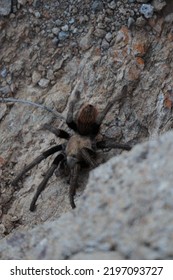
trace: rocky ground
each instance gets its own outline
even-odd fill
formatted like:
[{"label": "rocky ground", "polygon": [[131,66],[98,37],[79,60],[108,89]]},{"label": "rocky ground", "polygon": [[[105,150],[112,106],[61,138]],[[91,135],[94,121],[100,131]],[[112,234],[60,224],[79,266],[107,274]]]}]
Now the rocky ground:
[{"label": "rocky ground", "polygon": [[[83,102],[90,102],[97,105],[98,109],[102,110],[106,105],[108,99],[120,92],[123,85],[128,85],[128,94],[125,100],[114,105],[102,125],[99,137],[106,136],[113,137],[118,141],[135,145],[145,141],[152,141],[165,132],[172,128],[173,84],[172,80],[173,34],[172,24],[173,20],[173,6],[172,1],[147,1],[141,0],[103,1],[99,0],[67,1],[15,0],[0,0],[0,99],[13,97],[33,101],[47,106],[59,113],[65,118],[71,93],[76,86],[82,91],[81,99],[76,107],[76,111]],[[27,163],[43,151],[55,143],[61,143],[55,136],[42,129],[43,124],[48,123],[68,130],[63,120],[46,111],[28,105],[9,103],[0,103],[0,215],[1,219],[0,230],[1,238],[5,240],[0,244],[0,252],[8,234],[14,236],[34,227],[33,232],[37,233],[37,225],[49,226],[46,221],[63,224],[64,212],[70,212],[68,215],[78,215],[78,209],[71,213],[68,198],[68,186],[67,179],[53,176],[49,182],[48,186],[39,199],[36,212],[32,213],[28,210],[34,192],[46,170],[51,163],[51,158],[42,163],[25,177],[19,187],[12,187],[11,182],[17,172]],[[87,172],[81,174],[80,187],[76,196],[76,203],[84,213],[88,206],[84,202],[84,197],[90,192],[95,198],[95,193],[99,187],[99,180],[91,176],[89,185],[93,185],[89,192],[84,190],[87,183]],[[118,155],[121,151],[113,151],[100,153],[100,162],[105,161],[113,156]],[[107,172],[102,175],[104,179],[113,170],[108,163]],[[2,253],[1,258],[10,258],[11,251]],[[94,175],[101,177],[100,171],[96,169]],[[125,211],[122,216],[130,223]],[[141,181],[134,171],[134,179]],[[56,255],[51,258],[63,258],[63,256]],[[116,157],[119,162],[121,167],[121,157]],[[122,163],[122,174],[126,171]],[[121,258],[128,258],[126,252]],[[122,197],[126,201],[126,191]],[[162,209],[158,204],[159,210],[162,214]],[[61,222],[57,221],[62,214]],[[35,258],[43,258],[36,254]],[[136,258],[141,255],[136,253]],[[151,258],[156,256],[152,253]],[[26,239],[31,238],[26,235]],[[136,238],[136,247],[138,242]]]},{"label": "rocky ground", "polygon": [[131,152],[113,158],[90,173],[89,183],[85,192],[79,199],[78,206],[76,210],[62,215],[59,219],[51,222],[46,222],[28,231],[17,231],[5,238],[0,243],[0,251],[1,259],[173,259],[173,249],[172,245],[173,239],[173,223],[172,214],[173,206],[172,202],[173,198],[172,183],[173,179],[172,168],[173,161],[172,158],[173,146],[172,142],[173,132],[169,132],[157,140],[151,141],[144,144],[136,145]]}]

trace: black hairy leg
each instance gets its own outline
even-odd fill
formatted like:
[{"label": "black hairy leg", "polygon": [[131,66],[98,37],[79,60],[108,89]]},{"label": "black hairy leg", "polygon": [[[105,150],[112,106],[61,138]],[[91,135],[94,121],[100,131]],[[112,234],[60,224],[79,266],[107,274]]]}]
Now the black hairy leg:
[{"label": "black hairy leg", "polygon": [[[88,149],[84,147],[85,148],[82,148],[80,152],[81,156],[86,163],[93,168],[95,168],[97,165],[95,161],[92,156],[94,153],[95,156],[95,153]],[[91,154],[92,152],[92,155]]]},{"label": "black hairy leg", "polygon": [[47,130],[51,132],[58,137],[68,140],[69,139],[71,135],[64,130],[60,129],[58,129],[48,124],[44,124],[42,128],[43,129]]},{"label": "black hairy leg", "polygon": [[34,166],[38,165],[41,161],[45,159],[51,155],[57,152],[62,150],[64,146],[63,144],[61,145],[57,145],[52,147],[46,151],[44,152],[36,158],[29,164],[24,167],[23,169],[16,177],[12,182],[12,185],[17,185],[19,180],[23,177],[23,175],[33,168]]},{"label": "black hairy leg", "polygon": [[116,97],[114,97],[109,101],[108,102],[106,106],[103,111],[100,112],[97,116],[95,122],[92,126],[92,135],[95,136],[99,133],[99,130],[102,123],[105,117],[115,103],[120,100],[124,98],[125,98],[125,97],[127,93],[127,87],[125,84],[122,89],[120,94],[115,96]]},{"label": "black hairy leg", "polygon": [[54,172],[58,167],[60,162],[64,159],[64,155],[63,154],[59,154],[54,160],[52,164],[46,173],[43,180],[42,181],[38,187],[36,192],[34,196],[30,205],[30,211],[34,211],[35,209],[35,205],[38,198],[41,193],[45,188],[48,181],[53,174]]},{"label": "black hairy leg", "polygon": [[76,189],[78,185],[78,183],[77,182],[80,169],[80,166],[77,162],[71,170],[70,177],[70,187],[69,194],[70,204],[73,209],[76,207],[74,200],[74,197],[76,193]]},{"label": "black hairy leg", "polygon": [[69,104],[69,107],[66,120],[66,123],[69,127],[70,128],[74,130],[75,131],[77,131],[77,125],[74,119],[74,108],[75,104],[79,101],[80,97],[80,93],[77,89],[73,94],[72,99]]},{"label": "black hairy leg", "polygon": [[125,150],[129,151],[132,148],[131,145],[127,144],[123,144],[115,142],[116,141],[112,138],[106,138],[106,140],[104,140],[96,142],[96,145],[97,149],[103,149],[108,148],[112,149],[113,148]]}]

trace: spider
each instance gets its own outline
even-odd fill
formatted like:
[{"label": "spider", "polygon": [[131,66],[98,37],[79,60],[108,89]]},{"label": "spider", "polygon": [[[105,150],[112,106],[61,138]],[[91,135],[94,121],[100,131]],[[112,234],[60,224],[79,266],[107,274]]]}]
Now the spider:
[{"label": "spider", "polygon": [[76,207],[74,200],[74,198],[76,191],[80,169],[87,166],[93,168],[97,166],[96,161],[95,162],[97,149],[114,148],[128,150],[132,149],[130,145],[117,143],[113,138],[104,138],[100,141],[97,141],[96,138],[103,120],[108,112],[115,102],[123,98],[127,91],[127,86],[123,86],[121,93],[108,102],[105,108],[102,112],[98,113],[97,109],[92,104],[84,104],[79,111],[76,121],[74,118],[74,107],[76,103],[80,98],[80,91],[75,90],[72,99],[69,104],[69,108],[67,114],[66,123],[68,126],[74,133],[69,133],[64,130],[56,128],[48,124],[44,125],[44,128],[55,134],[58,137],[67,140],[62,144],[56,145],[45,151],[31,162],[29,165],[26,165],[13,181],[11,185],[17,185],[18,181],[22,178],[24,174],[40,163],[43,160],[55,153],[58,153],[52,163],[38,187],[30,205],[30,211],[34,211],[36,207],[36,203],[39,196],[46,186],[49,179],[53,174],[56,169],[63,171],[65,175],[69,175],[70,180],[69,195],[70,204],[72,208]]}]

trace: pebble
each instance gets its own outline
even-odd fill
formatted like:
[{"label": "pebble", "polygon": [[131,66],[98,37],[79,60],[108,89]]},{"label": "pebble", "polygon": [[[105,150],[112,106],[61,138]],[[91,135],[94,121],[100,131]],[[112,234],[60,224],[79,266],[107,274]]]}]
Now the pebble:
[{"label": "pebble", "polygon": [[68,25],[65,25],[61,27],[61,30],[65,32],[67,32],[69,29]]},{"label": "pebble", "polygon": [[128,20],[127,24],[128,28],[129,28],[134,25],[135,21],[132,17],[129,17]]},{"label": "pebble", "polygon": [[91,7],[91,8],[95,13],[101,11],[103,8],[103,2],[101,0],[97,0],[95,1],[94,1]]},{"label": "pebble", "polygon": [[45,77],[49,80],[53,80],[54,78],[54,73],[52,69],[49,69],[47,72],[47,76]]},{"label": "pebble", "polygon": [[173,13],[171,13],[167,15],[164,19],[164,21],[168,23],[172,23],[173,21]]},{"label": "pebble", "polygon": [[60,31],[58,35],[58,39],[61,41],[62,41],[66,40],[69,36],[69,32]]},{"label": "pebble", "polygon": [[40,18],[41,16],[40,12],[36,11],[38,12],[35,12],[34,14],[36,18]]},{"label": "pebble", "polygon": [[62,24],[62,20],[58,19],[55,21],[56,26],[60,27]]},{"label": "pebble", "polygon": [[105,37],[106,41],[110,43],[112,39],[112,33],[110,32],[108,33],[107,33]]},{"label": "pebble", "polygon": [[4,78],[7,76],[7,69],[5,68],[3,68],[0,73],[1,77]]},{"label": "pebble", "polygon": [[152,17],[153,16],[154,8],[152,5],[148,4],[142,4],[139,11],[140,11],[140,13],[144,15],[147,19]]},{"label": "pebble", "polygon": [[109,44],[104,38],[101,45],[102,50],[105,50],[109,49]]},{"label": "pebble", "polygon": [[109,3],[108,6],[110,9],[114,10],[116,8],[116,4],[115,1],[113,1]]},{"label": "pebble", "polygon": [[78,32],[78,28],[74,28],[72,32],[74,34],[76,34]]},{"label": "pebble", "polygon": [[35,71],[34,71],[32,75],[32,82],[35,86],[41,79],[41,74],[39,72]]},{"label": "pebble", "polygon": [[52,29],[52,33],[57,36],[60,30],[59,28],[55,27]]},{"label": "pebble", "polygon": [[88,33],[83,37],[81,39],[79,43],[79,47],[83,50],[85,50],[89,49],[92,45],[91,35],[92,33],[92,29],[90,29]]},{"label": "pebble", "polygon": [[49,84],[50,80],[43,78],[38,82],[38,83],[41,88],[47,88]]},{"label": "pebble", "polygon": [[56,47],[58,45],[59,41],[59,39],[55,37],[54,37],[52,41],[52,42]]},{"label": "pebble", "polygon": [[97,28],[94,33],[95,36],[99,38],[102,38],[106,35],[106,31],[104,29],[98,28]]},{"label": "pebble", "polygon": [[11,0],[1,0],[0,3],[0,17],[1,15],[4,16],[9,15],[11,11]]},{"label": "pebble", "polygon": [[141,27],[145,26],[146,22],[146,19],[142,16],[141,16],[137,18],[136,23],[135,21],[136,26]]},{"label": "pebble", "polygon": [[72,17],[69,21],[69,24],[73,24],[75,21],[74,17],[73,19]]}]

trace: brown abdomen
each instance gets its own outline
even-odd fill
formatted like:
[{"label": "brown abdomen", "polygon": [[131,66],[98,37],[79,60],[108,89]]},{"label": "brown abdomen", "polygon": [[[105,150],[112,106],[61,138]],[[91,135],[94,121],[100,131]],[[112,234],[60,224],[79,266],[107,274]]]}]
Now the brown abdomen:
[{"label": "brown abdomen", "polygon": [[95,124],[97,113],[97,111],[95,107],[89,104],[87,104],[82,107],[79,113],[77,121],[77,125],[79,134],[84,135],[90,135],[92,133],[94,122]]}]

